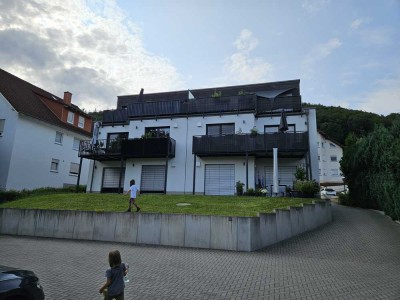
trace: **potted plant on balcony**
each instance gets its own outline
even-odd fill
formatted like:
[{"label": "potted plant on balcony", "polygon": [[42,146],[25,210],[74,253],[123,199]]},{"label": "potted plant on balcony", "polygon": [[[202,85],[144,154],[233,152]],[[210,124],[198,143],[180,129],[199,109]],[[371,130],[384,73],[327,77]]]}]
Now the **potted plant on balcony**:
[{"label": "potted plant on balcony", "polygon": [[258,131],[256,127],[254,126],[250,131],[250,135],[253,136],[253,137],[258,135]]},{"label": "potted plant on balcony", "polygon": [[210,96],[215,99],[222,97],[220,96],[222,96],[222,92],[220,91],[214,91],[212,95]]}]

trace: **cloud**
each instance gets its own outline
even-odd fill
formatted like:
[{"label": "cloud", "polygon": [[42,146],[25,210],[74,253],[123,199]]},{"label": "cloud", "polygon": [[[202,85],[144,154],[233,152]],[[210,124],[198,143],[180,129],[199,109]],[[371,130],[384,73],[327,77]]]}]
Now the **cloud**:
[{"label": "cloud", "polygon": [[235,46],[238,51],[250,51],[257,47],[257,46],[259,42],[253,35],[251,31],[247,29],[243,29],[240,33],[239,36],[234,43]]},{"label": "cloud", "polygon": [[397,78],[385,79],[377,81],[377,87],[371,92],[367,94],[363,95],[359,101],[358,109],[373,112],[378,114],[387,115],[391,113],[400,113],[400,76],[397,76]]},{"label": "cloud", "polygon": [[223,76],[219,77],[214,80],[218,85],[226,85],[262,82],[272,79],[273,66],[262,58],[258,57],[253,57],[251,52],[257,47],[259,43],[258,39],[254,37],[252,32],[247,29],[243,29],[233,44],[237,50],[224,60]]},{"label": "cloud", "polygon": [[0,11],[7,12],[0,15],[0,65],[7,71],[59,96],[67,90],[73,93],[73,103],[87,110],[115,108],[117,95],[138,93],[142,87],[148,92],[182,88],[182,77],[166,57],[156,56],[145,49],[140,28],[134,23],[128,21],[120,8],[113,1],[107,0],[94,1],[30,0],[28,1],[0,1]]},{"label": "cloud", "polygon": [[338,38],[331,38],[330,40],[325,43],[317,45],[312,49],[311,50],[309,54],[303,59],[302,64],[304,75],[305,77],[309,77],[314,71],[314,68],[317,63],[331,55],[334,50],[340,47],[341,47],[342,43]]},{"label": "cloud", "polygon": [[328,4],[330,3],[330,0],[305,0],[302,2],[302,6],[307,12],[312,14],[317,12],[319,11]]}]

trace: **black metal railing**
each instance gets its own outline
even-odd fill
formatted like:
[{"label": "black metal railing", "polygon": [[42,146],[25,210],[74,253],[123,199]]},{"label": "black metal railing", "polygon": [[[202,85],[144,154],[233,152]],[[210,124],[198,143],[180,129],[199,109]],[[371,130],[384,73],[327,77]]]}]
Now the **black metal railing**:
[{"label": "black metal railing", "polygon": [[160,137],[156,138],[115,139],[100,139],[94,143],[90,140],[81,141],[80,143],[79,156],[82,157],[97,160],[115,160],[123,158],[131,158],[135,157],[139,158],[162,157],[175,157],[175,140],[169,137]]},{"label": "black metal railing", "polygon": [[296,133],[269,133],[253,135],[249,134],[236,134],[220,136],[194,136],[192,152],[197,155],[229,155],[260,154],[272,151],[273,148],[278,148],[280,152],[303,152],[308,150],[308,132],[298,132]]},{"label": "black metal railing", "polygon": [[236,113],[248,111],[258,114],[279,112],[283,110],[297,112],[301,111],[301,96],[295,96],[279,97],[272,99],[258,97],[254,93],[253,95],[233,96],[223,96],[215,98],[210,97],[183,101],[179,100],[175,101],[165,101],[151,102],[131,103],[125,110],[105,111],[103,114],[103,124],[116,123],[120,122],[124,123],[130,118],[153,118],[177,115],[200,114],[211,114],[235,112]]},{"label": "black metal railing", "polygon": [[175,157],[175,149],[176,141],[169,137],[155,137],[151,138],[141,138],[122,140],[122,154],[124,157],[137,158],[161,158],[168,157],[170,158]]}]

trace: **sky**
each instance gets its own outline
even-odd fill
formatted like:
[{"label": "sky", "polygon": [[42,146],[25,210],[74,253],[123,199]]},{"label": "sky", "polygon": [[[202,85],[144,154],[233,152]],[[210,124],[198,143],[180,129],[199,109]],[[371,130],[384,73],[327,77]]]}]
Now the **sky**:
[{"label": "sky", "polygon": [[62,98],[64,91],[72,92],[72,103],[88,111],[116,108],[117,96],[136,94],[143,88],[144,93],[194,89],[300,79],[300,89],[303,102],[361,110],[384,115],[400,112],[400,0],[162,0],[0,0],[0,68],[13,74]]}]

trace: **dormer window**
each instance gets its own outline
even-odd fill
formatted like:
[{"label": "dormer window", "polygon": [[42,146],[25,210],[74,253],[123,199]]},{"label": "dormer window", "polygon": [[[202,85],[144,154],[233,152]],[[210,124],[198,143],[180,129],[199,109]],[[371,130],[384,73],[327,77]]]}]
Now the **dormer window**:
[{"label": "dormer window", "polygon": [[75,123],[74,122],[74,113],[70,111],[69,110],[68,115],[67,122],[71,124]]},{"label": "dormer window", "polygon": [[79,116],[78,125],[79,128],[84,128],[85,118],[81,116]]}]

